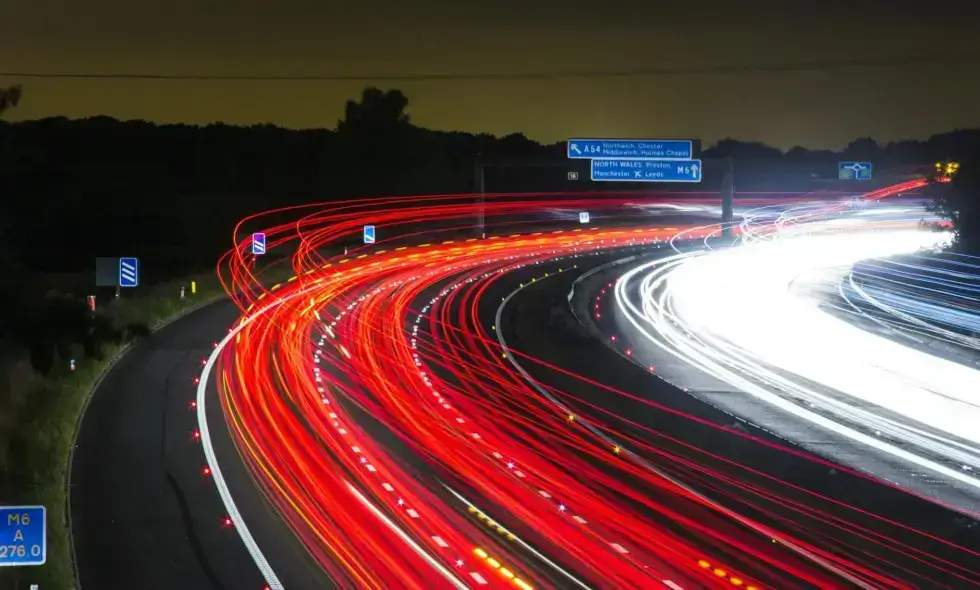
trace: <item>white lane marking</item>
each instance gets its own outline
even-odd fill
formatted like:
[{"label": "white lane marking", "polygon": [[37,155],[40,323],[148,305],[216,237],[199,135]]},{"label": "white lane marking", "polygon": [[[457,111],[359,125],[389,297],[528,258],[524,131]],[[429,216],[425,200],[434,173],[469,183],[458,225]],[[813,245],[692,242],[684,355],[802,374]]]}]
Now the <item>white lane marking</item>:
[{"label": "white lane marking", "polygon": [[428,563],[440,574],[455,587],[464,590],[468,590],[468,586],[460,579],[428,553],[405,532],[375,506],[358,490],[351,483],[345,482],[351,493],[359,500],[380,520],[392,531],[402,539],[408,546]]},{"label": "white lane marking", "polygon": [[475,572],[471,572],[470,574],[473,579],[480,585],[484,585],[488,584],[488,583],[485,578],[482,577],[479,573]]},{"label": "white lane marking", "polygon": [[198,425],[201,442],[212,480],[217,488],[226,512],[231,520],[237,533],[242,540],[253,561],[271,590],[285,590],[283,585],[260,549],[239,511],[218,463],[211,439],[207,418],[206,405],[207,389],[212,369],[224,348],[247,326],[256,318],[278,304],[273,303],[247,319],[231,330],[212,352],[204,366],[198,383],[196,404]]}]

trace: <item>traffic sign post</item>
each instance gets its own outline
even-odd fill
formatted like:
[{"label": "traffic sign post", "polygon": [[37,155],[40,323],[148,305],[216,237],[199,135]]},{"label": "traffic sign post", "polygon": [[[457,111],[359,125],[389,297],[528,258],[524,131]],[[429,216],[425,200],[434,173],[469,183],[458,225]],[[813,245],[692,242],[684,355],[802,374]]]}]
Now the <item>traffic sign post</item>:
[{"label": "traffic sign post", "polygon": [[623,182],[660,182],[699,183],[702,179],[702,160],[686,160],[682,161],[659,159],[592,159],[591,164],[591,180],[596,181]]},{"label": "traffic sign post", "polygon": [[580,212],[579,215],[579,222],[582,224],[588,224],[590,221],[590,214],[587,212]]},{"label": "traffic sign post", "polygon": [[5,506],[0,508],[0,566],[32,566],[43,565],[46,561],[46,509],[42,506]]},{"label": "traffic sign post", "polygon": [[375,244],[376,240],[375,226],[371,225],[365,225],[363,228],[363,242],[366,244]]},{"label": "traffic sign post", "polygon": [[261,232],[252,233],[251,245],[252,243],[252,254],[257,256],[266,254],[266,234]]},{"label": "traffic sign post", "polygon": [[628,139],[569,139],[567,146],[567,156],[571,159],[594,159],[601,158],[679,160],[691,160],[693,156],[693,142],[689,140],[650,140]]},{"label": "traffic sign post", "polygon": [[839,180],[870,180],[872,177],[872,162],[839,162]]},{"label": "traffic sign post", "polygon": [[139,286],[139,276],[140,272],[139,263],[139,259],[134,257],[121,257],[119,260],[119,268],[118,287],[134,288]]}]

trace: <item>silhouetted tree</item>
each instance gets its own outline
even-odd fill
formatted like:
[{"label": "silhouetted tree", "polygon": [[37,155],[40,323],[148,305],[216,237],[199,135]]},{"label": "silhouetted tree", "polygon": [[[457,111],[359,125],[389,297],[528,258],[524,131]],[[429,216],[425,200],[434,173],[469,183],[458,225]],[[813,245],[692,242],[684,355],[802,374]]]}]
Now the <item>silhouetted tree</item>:
[{"label": "silhouetted tree", "polygon": [[877,160],[880,152],[880,148],[878,144],[874,139],[866,137],[857,139],[849,143],[844,151],[844,155],[849,159],[860,161],[873,161]]},{"label": "silhouetted tree", "polygon": [[18,84],[4,89],[0,89],[0,116],[2,116],[5,111],[18,105],[22,96],[22,88]]},{"label": "silhouetted tree", "polygon": [[355,132],[366,129],[379,128],[389,128],[401,125],[406,125],[410,122],[410,118],[406,111],[410,102],[401,90],[383,91],[372,86],[363,91],[360,102],[350,100],[346,103],[344,119],[338,122],[337,130],[342,133],[347,132]]},{"label": "silhouetted tree", "polygon": [[[10,275],[16,267],[16,261],[11,257],[7,246],[10,244],[9,227],[13,221],[5,203],[6,199],[0,199],[0,276],[6,276],[8,280],[12,279]],[[18,84],[4,89],[0,89],[0,118],[9,109],[18,106],[22,96],[22,89]],[[0,143],[0,153],[4,148]]]},{"label": "silhouetted tree", "polygon": [[936,211],[952,221],[955,232],[955,246],[959,251],[974,254],[980,254],[980,154],[971,161],[964,162],[950,184],[932,183],[929,188],[929,196],[933,199]]},{"label": "silhouetted tree", "polygon": [[[0,244],[0,255],[12,256],[19,266],[43,273],[88,270],[95,256],[136,255],[142,258],[147,282],[209,266],[231,245],[231,231],[237,221],[248,214],[288,205],[381,194],[467,193],[474,190],[474,163],[477,154],[498,161],[552,161],[564,167],[564,144],[542,145],[518,133],[499,138],[490,135],[427,130],[411,124],[408,98],[402,91],[368,88],[348,104],[336,130],[291,130],[268,125],[158,125],[143,121],[119,121],[103,116],[77,120],[57,118],[12,123],[0,121],[0,220],[8,223],[6,244]],[[734,156],[739,190],[794,190],[814,175],[835,177],[840,153],[796,148],[787,153],[760,143],[726,139],[703,151],[703,158]],[[924,142],[903,142],[880,149],[882,156],[915,165],[948,158],[960,161],[980,142],[980,132],[967,130],[938,135]],[[569,189],[563,169],[512,166],[487,169],[485,178],[488,191],[553,191]],[[711,172],[702,187],[661,187],[676,190],[713,190]],[[13,105],[15,92],[4,90],[4,104]],[[625,183],[616,187],[627,190],[653,187]],[[583,179],[575,188],[593,188]]]}]

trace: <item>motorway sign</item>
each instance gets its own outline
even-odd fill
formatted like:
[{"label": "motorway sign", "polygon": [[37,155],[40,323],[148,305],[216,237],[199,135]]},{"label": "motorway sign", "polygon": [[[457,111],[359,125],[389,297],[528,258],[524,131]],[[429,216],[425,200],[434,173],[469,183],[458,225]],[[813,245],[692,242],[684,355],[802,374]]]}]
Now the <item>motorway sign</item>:
[{"label": "motorway sign", "polygon": [[375,226],[371,225],[365,225],[363,228],[363,242],[366,244],[375,244],[376,240]]},{"label": "motorway sign", "polygon": [[121,257],[119,260],[118,287],[139,287],[139,259],[134,257]]},{"label": "motorway sign", "polygon": [[252,254],[257,256],[266,254],[266,234],[261,232],[257,232],[252,234],[251,244],[252,242]]},{"label": "motorway sign", "polygon": [[579,173],[576,171],[569,171],[567,174],[567,179],[570,181],[577,181],[579,178]]},{"label": "motorway sign", "polygon": [[596,181],[642,182],[676,182],[699,183],[702,179],[702,160],[687,160],[683,161],[669,160],[605,159],[593,159],[591,163],[591,180]]},{"label": "motorway sign", "polygon": [[839,162],[839,180],[870,180],[872,177],[872,163],[868,162]]},{"label": "motorway sign", "polygon": [[689,160],[693,158],[693,142],[689,140],[650,140],[628,139],[569,139],[567,146],[567,156],[571,159],[584,159],[607,158],[680,160]]},{"label": "motorway sign", "polygon": [[588,224],[590,221],[590,214],[587,212],[580,212],[579,215],[579,222],[582,224]]},{"label": "motorway sign", "polygon": [[46,509],[42,506],[5,506],[0,508],[0,566],[30,566],[43,565],[46,561]]}]

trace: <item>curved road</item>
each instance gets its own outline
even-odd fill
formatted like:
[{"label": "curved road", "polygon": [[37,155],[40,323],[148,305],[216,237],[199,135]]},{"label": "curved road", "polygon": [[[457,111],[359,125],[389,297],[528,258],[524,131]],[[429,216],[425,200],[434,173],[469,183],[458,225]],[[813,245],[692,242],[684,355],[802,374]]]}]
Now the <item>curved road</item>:
[{"label": "curved road", "polygon": [[[946,539],[967,548],[979,546],[980,530],[958,513],[886,485],[827,463],[801,459],[739,435],[747,435],[784,448],[788,442],[682,392],[608,346],[577,321],[567,298],[577,275],[565,274],[518,288],[502,311],[502,331],[507,343],[534,379],[579,398],[568,403],[575,409],[595,415],[597,410],[630,419],[615,423],[619,433],[655,444],[658,457],[651,460],[669,473],[693,484],[695,488],[762,520],[790,518],[800,534],[820,531],[823,518],[840,518],[855,525],[852,531],[827,529],[820,532],[838,540],[840,551],[853,557],[866,551],[893,565],[892,572],[918,581],[917,587],[959,587],[980,572],[980,557],[945,545],[937,539]],[[609,286],[601,275],[576,286],[575,304],[584,299],[586,305]],[[770,489],[776,502],[761,502],[743,489],[745,483]],[[902,543],[887,551],[871,538],[861,538],[870,532]],[[696,458],[708,470],[682,465],[672,457]],[[893,519],[934,537],[876,518],[873,514]],[[810,515],[796,511],[785,499],[801,502]],[[949,561],[945,564],[918,557],[930,554]],[[602,384],[590,384],[563,371],[568,371]],[[731,429],[730,433],[711,427],[707,423]],[[568,345],[556,348],[554,342],[564,342]],[[687,416],[706,421],[701,425]],[[725,459],[738,462],[726,466]],[[800,486],[795,493],[789,486]]]},{"label": "curved road", "polygon": [[[633,449],[665,471],[739,511],[819,548],[825,559],[855,567],[867,579],[919,579],[923,586],[961,583],[963,577],[944,578],[944,571],[977,572],[977,564],[914,531],[903,534],[896,525],[792,486],[825,480],[833,467],[772,449],[736,428],[726,433],[707,421],[729,426],[730,418],[655,382],[647,372],[610,352],[570,322],[565,290],[549,293],[541,287],[568,283],[609,256],[585,257],[573,272],[542,274],[566,239],[565,255],[589,243],[592,249],[623,248],[625,231],[583,239],[510,236],[488,245],[442,245],[364,260],[370,252],[337,262],[337,268],[289,285],[239,342],[212,354],[212,343],[223,339],[239,310],[225,302],[178,321],[137,346],[104,381],[83,424],[73,470],[71,503],[81,577],[85,588],[262,588],[265,583],[291,590],[326,587],[332,552],[360,544],[356,558],[335,566],[372,577],[372,541],[386,538],[387,586],[407,584],[425,571],[406,571],[401,564],[417,563],[379,520],[335,483],[351,477],[408,531],[437,551],[453,541],[497,548],[521,567],[536,569],[518,548],[484,533],[464,509],[458,515],[419,481],[420,470],[360,414],[343,400],[358,401],[415,446],[407,455],[423,454],[469,490],[476,502],[513,515],[513,526],[564,557],[591,559],[593,578],[615,561],[622,580],[648,580],[640,555],[660,553],[658,570],[724,586],[730,572],[692,554],[714,555],[762,580],[827,579],[792,548],[745,531],[739,521],[611,455],[621,451],[576,426],[603,422]],[[548,427],[526,421],[540,401],[487,343],[490,325],[514,347],[555,365],[574,368],[585,380],[539,362],[528,369],[543,388],[549,386],[578,406],[568,418],[552,409],[536,415],[553,422],[552,439],[566,446],[544,444]],[[228,521],[198,445],[194,401],[196,388],[207,403],[208,438],[239,510]],[[434,416],[476,409],[494,395],[485,379],[514,380],[515,406],[499,419],[482,409],[452,421]],[[929,509],[854,478],[830,478],[827,495],[842,481],[865,500],[873,495],[912,511]],[[490,437],[510,446],[503,451],[522,459],[554,514],[544,509],[532,485],[486,450]],[[264,554],[263,577],[230,521],[245,523]],[[233,388],[193,385],[207,356],[214,358],[215,379],[229,375]],[[590,518],[574,524],[541,485],[570,500]],[[416,399],[431,380],[457,403]],[[685,556],[671,562],[652,540],[655,534]],[[346,533],[344,540],[298,539],[298,528],[317,534]],[[575,454],[592,448],[615,475]],[[324,261],[298,255],[295,264],[312,274]],[[500,250],[494,265],[482,266],[479,249]],[[492,577],[503,571],[492,559],[477,567]],[[412,509],[405,509],[387,480],[401,486]],[[634,549],[636,557],[616,542],[596,541],[609,532]],[[498,428],[478,437],[470,422]],[[445,553],[440,559],[461,569],[464,561]],[[614,395],[590,378],[634,395]],[[485,268],[511,271],[495,282]],[[324,366],[338,377],[320,386]],[[358,395],[348,385],[388,397]],[[304,547],[320,546],[315,561]],[[328,325],[315,310],[337,319]],[[319,218],[326,232],[340,230]],[[635,516],[626,529],[622,514]]]},{"label": "curved road", "polygon": [[[86,590],[114,589],[172,589],[260,590],[266,585],[236,533],[225,524],[225,511],[214,486],[203,470],[205,459],[194,437],[196,418],[192,405],[202,362],[239,316],[240,310],[227,300],[206,307],[172,323],[133,347],[111,370],[96,391],[81,426],[71,472],[70,506],[80,587]],[[308,561],[305,551],[295,543],[277,515],[270,511],[239,464],[219,415],[210,421],[213,439],[227,477],[233,479],[238,507],[248,515],[249,525],[263,537],[280,540],[267,548],[266,555],[287,578],[290,589],[331,587]]]}]

